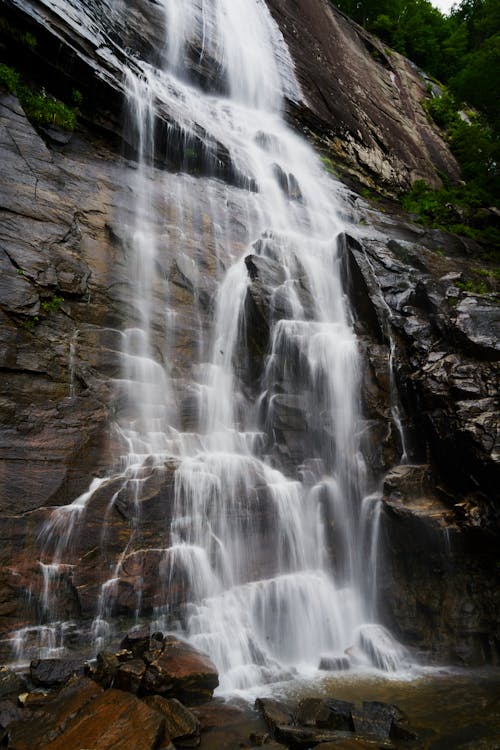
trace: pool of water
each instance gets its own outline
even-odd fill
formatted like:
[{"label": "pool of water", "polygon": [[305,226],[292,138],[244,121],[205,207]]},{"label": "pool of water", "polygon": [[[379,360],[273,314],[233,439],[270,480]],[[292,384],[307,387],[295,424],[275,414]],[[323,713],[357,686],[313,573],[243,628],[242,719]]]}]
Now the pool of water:
[{"label": "pool of water", "polygon": [[500,750],[500,668],[476,670],[426,669],[412,675],[388,678],[375,674],[346,673],[320,678],[304,679],[269,687],[245,696],[226,697],[226,702],[238,704],[242,710],[240,719],[228,727],[221,727],[204,733],[201,750],[234,750],[239,747],[251,747],[250,732],[264,732],[265,728],[253,706],[255,696],[272,696],[292,703],[309,696],[333,697],[361,704],[363,700],[376,700],[397,705],[407,716],[409,726],[419,737],[418,747],[424,750]]}]

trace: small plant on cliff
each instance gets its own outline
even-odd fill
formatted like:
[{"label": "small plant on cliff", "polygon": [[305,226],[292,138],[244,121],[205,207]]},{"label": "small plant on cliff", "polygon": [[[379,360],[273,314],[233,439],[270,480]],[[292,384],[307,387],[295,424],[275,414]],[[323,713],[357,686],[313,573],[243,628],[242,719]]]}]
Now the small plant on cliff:
[{"label": "small plant on cliff", "polygon": [[35,124],[43,126],[56,126],[69,131],[73,131],[76,125],[77,117],[76,109],[68,106],[62,102],[48,95],[43,91],[39,93],[33,91],[21,81],[21,77],[17,71],[6,65],[0,63],[0,85],[17,96],[29,120]]},{"label": "small plant on cliff", "polygon": [[60,296],[54,295],[48,300],[45,300],[41,305],[43,311],[47,313],[50,312],[57,312],[60,308],[63,302],[64,302],[64,298]]}]

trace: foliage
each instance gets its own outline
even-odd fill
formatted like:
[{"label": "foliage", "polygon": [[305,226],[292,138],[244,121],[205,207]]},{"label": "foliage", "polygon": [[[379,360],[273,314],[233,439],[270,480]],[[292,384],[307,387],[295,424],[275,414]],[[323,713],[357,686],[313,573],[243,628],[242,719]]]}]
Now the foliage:
[{"label": "foliage", "polygon": [[7,90],[12,93],[16,93],[20,86],[20,77],[18,73],[12,68],[4,64],[0,64],[0,85]]},{"label": "foliage", "polygon": [[69,131],[75,130],[77,118],[76,109],[68,106],[62,102],[48,95],[42,90],[41,94],[33,91],[21,81],[19,73],[12,68],[0,63],[0,85],[17,96],[29,120],[35,124],[44,126],[53,125]]},{"label": "foliage", "polygon": [[11,39],[16,42],[32,50],[37,46],[37,39],[33,34],[27,31],[23,31],[3,17],[0,17],[0,34]]},{"label": "foliage", "polygon": [[425,225],[442,229],[472,238],[483,243],[490,249],[493,260],[500,250],[500,230],[487,222],[489,217],[485,217],[488,194],[475,184],[471,183],[456,187],[445,187],[439,190],[434,190],[423,179],[415,182],[411,190],[403,196],[401,202],[404,209],[410,213],[414,214],[417,221]]},{"label": "foliage", "polygon": [[48,300],[46,300],[41,303],[41,306],[44,312],[57,312],[60,308],[63,302],[64,302],[64,298],[56,295],[54,295]]},{"label": "foliage", "polygon": [[429,0],[333,0],[334,4],[394,48],[414,61],[430,74],[448,84],[453,94],[460,100],[465,100],[486,114],[492,128],[500,128],[500,99],[497,94],[498,81],[500,77],[500,3],[496,0],[462,0],[452,10],[449,16],[445,16],[431,4]]}]

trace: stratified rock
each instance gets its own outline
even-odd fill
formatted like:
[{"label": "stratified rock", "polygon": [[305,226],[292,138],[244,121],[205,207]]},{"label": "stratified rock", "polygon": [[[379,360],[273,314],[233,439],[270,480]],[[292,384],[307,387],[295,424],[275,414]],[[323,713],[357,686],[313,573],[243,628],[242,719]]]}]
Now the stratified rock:
[{"label": "stratified rock", "polygon": [[68,681],[69,678],[76,675],[83,675],[84,671],[84,664],[81,660],[49,658],[51,659],[40,659],[32,661],[30,665],[30,677],[34,684],[43,687],[53,687],[61,685]]},{"label": "stratified rock", "polygon": [[175,744],[180,747],[197,747],[200,743],[200,723],[196,716],[184,706],[177,699],[166,699],[158,695],[144,697],[144,702],[153,709],[162,714],[165,718],[165,729],[166,733]]},{"label": "stratified rock", "polygon": [[163,736],[164,726],[164,717],[130,694],[110,688],[83,708],[74,718],[69,720],[63,731],[57,738],[45,745],[45,750],[77,750],[96,747],[102,750],[155,750]]},{"label": "stratified rock", "polygon": [[148,665],[142,684],[142,691],[146,694],[158,693],[170,697],[175,697],[188,705],[195,705],[203,702],[212,697],[213,692],[218,684],[218,674],[216,668],[207,655],[201,653],[189,644],[172,636],[166,636],[164,643],[164,648],[160,656]]},{"label": "stratified rock", "polygon": [[93,681],[86,678],[74,678],[58,694],[22,716],[20,720],[9,725],[8,730],[9,746],[15,750],[44,750],[51,741],[61,734],[71,721],[90,703],[102,694],[102,688]]}]

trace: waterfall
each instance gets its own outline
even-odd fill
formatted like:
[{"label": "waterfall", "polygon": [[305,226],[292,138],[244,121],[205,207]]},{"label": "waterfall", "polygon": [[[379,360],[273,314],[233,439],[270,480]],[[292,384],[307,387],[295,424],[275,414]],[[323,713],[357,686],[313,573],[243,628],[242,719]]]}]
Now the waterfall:
[{"label": "waterfall", "polygon": [[[123,448],[122,462],[108,481],[117,483],[107,510],[125,493],[133,510],[129,538],[101,584],[92,632],[98,649],[112,630],[113,603],[126,564],[140,561],[139,531],[144,486],[169,466],[175,466],[172,503],[165,511],[164,546],[156,550],[158,569],[154,627],[175,629],[211,656],[220,672],[221,691],[244,689],[318,667],[322,656],[348,652],[356,662],[388,670],[398,669],[405,652],[376,620],[377,537],[380,502],[361,450],[360,357],[340,279],[338,238],[343,229],[336,187],[309,145],[287,127],[283,116],[284,98],[302,98],[285,42],[263,0],[162,0],[166,38],[159,68],[137,60],[138,72],[126,71],[127,137],[138,158],[130,189],[134,208],[127,243],[131,295],[126,326],[121,334],[122,373],[115,383],[121,406],[115,423]],[[196,312],[202,290],[199,271],[190,258],[190,232],[198,179],[213,210],[208,218],[217,255],[210,331]],[[177,327],[165,258],[175,254],[177,265],[189,266],[193,286],[192,361],[189,382],[176,376],[173,349]],[[205,173],[218,174],[217,144],[222,144],[236,179],[230,198],[223,184],[155,169],[159,148],[179,148],[188,163],[200,143]],[[251,378],[245,344],[251,328],[247,304],[257,282],[266,285],[267,334],[260,371]],[[48,593],[54,564],[61,565],[76,528],[69,528],[51,559],[43,558]],[[281,420],[295,418],[300,425],[301,446],[283,443]],[[181,403],[188,391],[196,404],[188,430],[182,422]],[[137,574],[134,594],[137,619],[142,616],[141,574]],[[47,539],[57,530],[63,511],[58,510],[48,522]],[[158,141],[158,123],[168,115],[166,143]],[[203,89],[191,72],[195,68],[211,80]],[[183,593],[173,600],[172,591],[180,578]],[[84,503],[64,518],[77,521]],[[241,217],[238,239],[230,224]],[[106,549],[106,531],[102,532],[101,549]]]}]

